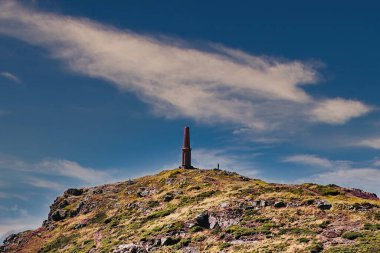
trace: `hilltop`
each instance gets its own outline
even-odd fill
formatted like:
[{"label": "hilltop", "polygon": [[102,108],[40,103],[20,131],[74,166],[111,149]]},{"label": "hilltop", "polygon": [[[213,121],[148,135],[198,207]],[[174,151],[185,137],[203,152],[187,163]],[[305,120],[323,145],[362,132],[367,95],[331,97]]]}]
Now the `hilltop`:
[{"label": "hilltop", "polygon": [[380,201],[376,195],[356,189],[343,188],[335,185],[325,186],[314,184],[291,185],[267,183],[257,179],[251,179],[232,172],[217,170],[183,169],[175,169],[161,172],[157,174],[123,182],[88,188],[76,189],[69,189],[54,201],[47,219],[40,228],[9,236],[0,247],[0,252],[55,252],[87,253],[126,252],[142,253],[147,252],[313,252],[380,252]]}]

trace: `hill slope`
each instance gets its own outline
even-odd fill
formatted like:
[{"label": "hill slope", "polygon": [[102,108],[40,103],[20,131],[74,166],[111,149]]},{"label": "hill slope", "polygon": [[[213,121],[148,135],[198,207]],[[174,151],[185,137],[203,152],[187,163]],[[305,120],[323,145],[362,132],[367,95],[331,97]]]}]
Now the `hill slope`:
[{"label": "hill slope", "polygon": [[380,201],[375,195],[358,190],[342,188],[334,185],[324,186],[313,184],[293,185],[269,184],[259,180],[246,178],[235,173],[218,170],[193,170],[175,169],[130,181],[90,188],[76,189],[69,189],[52,204],[48,219],[41,228],[9,236],[1,247],[0,252],[124,252],[293,252],[380,252]]}]

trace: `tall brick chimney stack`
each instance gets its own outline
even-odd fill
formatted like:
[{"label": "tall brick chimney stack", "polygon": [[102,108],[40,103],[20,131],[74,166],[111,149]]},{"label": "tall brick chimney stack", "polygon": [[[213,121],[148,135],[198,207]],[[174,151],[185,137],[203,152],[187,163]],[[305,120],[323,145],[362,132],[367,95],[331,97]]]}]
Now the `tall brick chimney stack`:
[{"label": "tall brick chimney stack", "polygon": [[191,157],[190,138],[190,131],[188,126],[184,128],[184,135],[182,151],[182,163],[181,167],[186,169],[190,169],[194,167],[191,166]]}]

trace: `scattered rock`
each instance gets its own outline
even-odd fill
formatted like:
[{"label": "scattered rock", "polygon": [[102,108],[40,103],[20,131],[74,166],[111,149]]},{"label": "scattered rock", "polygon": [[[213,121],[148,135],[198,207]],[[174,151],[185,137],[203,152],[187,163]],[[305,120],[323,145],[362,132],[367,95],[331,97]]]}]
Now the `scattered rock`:
[{"label": "scattered rock", "polygon": [[202,187],[195,185],[197,186],[193,186],[187,189],[190,191],[200,190],[201,188]]},{"label": "scattered rock", "polygon": [[208,228],[210,228],[209,218],[209,214],[206,212],[200,214],[194,219],[196,220],[196,224],[201,227]]},{"label": "scattered rock", "polygon": [[317,208],[319,208],[321,210],[329,210],[333,207],[332,206],[329,202],[325,201],[317,201]]},{"label": "scattered rock", "polygon": [[18,234],[11,234],[5,238],[4,243],[5,244],[10,244],[15,242],[18,238]]},{"label": "scattered rock", "polygon": [[163,200],[166,202],[169,202],[174,199],[175,195],[174,197],[174,194],[170,193],[168,193],[163,196]]},{"label": "scattered rock", "polygon": [[115,253],[147,253],[147,250],[142,246],[131,243],[132,244],[128,244],[118,245],[114,251],[112,252]]},{"label": "scattered rock", "polygon": [[303,203],[304,205],[309,206],[314,204],[315,202],[315,200],[313,199],[307,199],[309,200],[305,200]]},{"label": "scattered rock", "polygon": [[65,219],[67,214],[66,210],[59,209],[52,213],[51,218],[54,221],[59,221]]},{"label": "scattered rock", "polygon": [[286,204],[282,201],[277,201],[279,202],[275,202],[274,205],[275,208],[282,208],[286,207]]},{"label": "scattered rock", "polygon": [[228,207],[229,203],[228,202],[224,202],[220,204],[221,209],[222,208],[224,208]]},{"label": "scattered rock", "polygon": [[168,185],[172,185],[175,180],[175,178],[169,178],[167,179],[166,179],[165,183]]},{"label": "scattered rock", "polygon": [[93,194],[102,194],[103,192],[103,190],[99,188],[98,189],[94,189],[93,192]]},{"label": "scattered rock", "polygon": [[130,202],[132,203],[128,203],[127,207],[130,209],[134,209],[139,207],[139,205],[135,202]]},{"label": "scattered rock", "polygon": [[89,250],[88,253],[98,253],[99,252],[97,248],[93,248]]},{"label": "scattered rock", "polygon": [[126,182],[128,184],[126,185],[131,185],[135,184],[135,181],[130,179]]},{"label": "scattered rock", "polygon": [[336,238],[340,236],[341,236],[341,231],[335,230],[336,229],[332,229],[330,230],[325,231],[321,234],[324,236],[328,238]]},{"label": "scattered rock", "polygon": [[377,206],[367,202],[365,203],[356,203],[348,208],[350,209],[358,211],[367,211],[375,207],[377,207]]},{"label": "scattered rock", "polygon": [[69,205],[69,201],[68,203],[67,199],[64,199],[63,201],[58,204],[58,208],[63,208]]},{"label": "scattered rock", "polygon": [[84,205],[84,204],[81,200],[77,205],[75,210],[78,214],[80,212]]},{"label": "scattered rock", "polygon": [[251,179],[248,177],[244,176],[240,176],[240,179],[243,181],[248,181]]},{"label": "scattered rock", "polygon": [[83,189],[72,188],[70,188],[68,189],[64,192],[65,197],[66,196],[79,196],[83,194]]},{"label": "scattered rock", "polygon": [[77,224],[72,228],[76,230],[82,228],[86,226],[86,224],[82,223],[78,224]]},{"label": "scattered rock", "polygon": [[176,244],[180,241],[180,238],[164,237],[162,238],[161,239],[161,245],[164,246],[168,246]]},{"label": "scattered rock", "polygon": [[156,190],[155,189],[151,189],[141,188],[137,191],[137,195],[140,197],[144,197],[155,194],[156,192]]},{"label": "scattered rock", "polygon": [[223,212],[219,213],[214,215],[214,214],[209,215],[209,220],[208,218],[209,224],[209,228],[212,229],[221,228],[223,229],[233,225],[239,224],[241,215],[237,215],[233,213],[227,212]]},{"label": "scattered rock", "polygon": [[304,204],[300,201],[293,201],[289,202],[285,205],[288,207],[299,207],[303,205]]},{"label": "scattered rock", "polygon": [[199,253],[199,250],[194,247],[186,247],[182,249],[182,252],[185,253]]}]

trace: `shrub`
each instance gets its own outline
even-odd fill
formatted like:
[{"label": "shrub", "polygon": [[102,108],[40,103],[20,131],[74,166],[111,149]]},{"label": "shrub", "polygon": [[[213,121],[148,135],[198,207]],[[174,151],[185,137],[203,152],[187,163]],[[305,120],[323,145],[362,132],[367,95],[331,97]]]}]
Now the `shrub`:
[{"label": "shrub", "polygon": [[145,218],[148,220],[150,220],[159,218],[167,216],[171,214],[175,209],[174,207],[170,207],[170,208],[164,210],[160,210],[152,213]]},{"label": "shrub", "polygon": [[324,190],[320,193],[324,196],[336,196],[340,194],[341,193],[337,190],[333,189],[327,189],[325,190]]},{"label": "shrub", "polygon": [[95,217],[90,221],[93,223],[104,223],[104,221],[105,221],[107,217],[106,213],[102,211],[102,212],[97,213]]},{"label": "shrub", "polygon": [[147,202],[147,205],[152,208],[157,206],[160,204],[158,203],[160,202],[151,200]]},{"label": "shrub", "polygon": [[182,206],[190,204],[197,202],[199,202],[207,198],[212,196],[218,192],[219,191],[215,191],[211,190],[213,191],[208,191],[200,193],[199,194],[192,197],[190,197],[186,196],[182,197],[181,201],[180,206]]},{"label": "shrub", "polygon": [[203,228],[199,226],[193,226],[191,229],[192,232],[195,233],[203,230]]},{"label": "shrub", "polygon": [[318,243],[314,243],[313,245],[309,247],[310,253],[319,253],[323,251],[323,244],[319,242]]},{"label": "shrub", "polygon": [[307,243],[311,240],[310,239],[303,237],[299,239],[299,242],[302,243]]},{"label": "shrub", "polygon": [[331,222],[327,220],[328,221],[323,221],[322,223],[318,224],[318,228],[319,227],[323,229],[327,227]]},{"label": "shrub", "polygon": [[364,229],[367,230],[371,230],[373,231],[380,230],[380,224],[375,224],[367,223],[365,224],[364,225]]},{"label": "shrub", "polygon": [[355,232],[351,231],[353,232],[347,232],[342,235],[342,239],[343,238],[350,240],[354,240],[358,238],[358,237],[362,237],[362,234],[359,232]]},{"label": "shrub", "polygon": [[254,228],[251,228],[243,227],[236,225],[235,225],[228,227],[225,231],[228,233],[232,234],[235,238],[239,238],[242,236],[254,235],[259,233],[259,231]]},{"label": "shrub", "polygon": [[330,185],[326,186],[317,186],[316,190],[317,189],[321,195],[326,196],[336,196],[340,194],[341,194],[339,190],[335,189],[333,185]]},{"label": "shrub", "polygon": [[190,238],[182,238],[178,244],[179,248],[182,248],[188,246],[190,244],[191,240]]},{"label": "shrub", "polygon": [[224,249],[229,247],[233,244],[227,242],[223,242],[219,247],[220,250],[224,250]]},{"label": "shrub", "polygon": [[75,240],[80,235],[73,234],[72,235],[65,237],[67,236],[59,236],[58,238],[47,245],[41,250],[38,252],[42,253],[53,252],[58,252],[58,250],[68,245],[70,242]]},{"label": "shrub", "polygon": [[272,219],[268,218],[258,217],[260,218],[256,218],[255,221],[261,223],[265,223],[270,221]]}]

